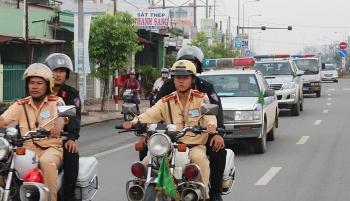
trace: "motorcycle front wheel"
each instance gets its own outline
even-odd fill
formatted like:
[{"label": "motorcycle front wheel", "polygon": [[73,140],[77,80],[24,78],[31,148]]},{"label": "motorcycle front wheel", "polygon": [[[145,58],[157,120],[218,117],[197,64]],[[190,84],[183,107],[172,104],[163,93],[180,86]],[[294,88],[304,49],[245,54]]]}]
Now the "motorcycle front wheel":
[{"label": "motorcycle front wheel", "polygon": [[155,189],[156,185],[156,184],[149,184],[146,189],[145,194],[144,201],[164,201],[163,197],[164,196],[160,193]]}]

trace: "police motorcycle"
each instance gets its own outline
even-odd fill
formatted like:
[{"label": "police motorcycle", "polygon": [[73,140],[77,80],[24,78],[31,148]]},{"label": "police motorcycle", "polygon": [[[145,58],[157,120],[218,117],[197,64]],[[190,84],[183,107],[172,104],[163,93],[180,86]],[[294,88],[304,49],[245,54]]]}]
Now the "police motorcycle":
[{"label": "police motorcycle", "polygon": [[[205,128],[201,126],[185,127],[181,132],[177,131],[176,125],[172,124],[165,125],[163,124],[151,124],[148,128],[146,124],[137,123],[129,130],[122,130],[117,133],[134,131],[135,135],[140,136],[147,132],[148,136],[148,159],[149,163],[148,167],[141,161],[134,162],[131,166],[131,171],[134,177],[126,182],[126,195],[129,201],[170,201],[171,198],[160,193],[155,189],[157,182],[157,173],[159,169],[163,154],[168,152],[169,158],[170,170],[175,182],[182,201],[197,201],[202,198],[205,201],[206,195],[206,188],[203,183],[195,181],[201,173],[199,166],[190,162],[189,149],[185,144],[181,144],[178,139],[185,135],[190,131],[196,134],[200,134],[203,132],[207,132]],[[231,192],[235,179],[234,153],[231,149],[226,149],[227,153],[227,159],[223,179],[223,189],[222,194],[225,195]],[[218,111],[218,106],[214,104],[202,105],[200,119],[205,115],[216,115]],[[130,105],[122,108],[125,113],[132,113],[135,115],[136,110],[135,106]],[[143,150],[144,144],[137,143],[135,146],[136,151]],[[225,132],[219,127],[217,133]],[[116,126],[115,129],[123,129],[123,126]]]},{"label": "police motorcycle", "polygon": [[[58,106],[58,115],[45,124],[38,131],[29,131],[22,136],[21,136],[16,128],[0,128],[0,201],[44,201],[45,197],[50,201],[50,193],[48,188],[43,185],[43,175],[39,167],[39,160],[36,154],[32,151],[27,149],[22,146],[24,142],[32,140],[35,138],[44,138],[50,135],[50,132],[45,130],[44,127],[59,117],[71,117],[76,115],[75,106]],[[77,187],[75,191],[77,200],[92,200],[99,187],[97,177],[97,160],[93,157],[81,157],[79,160],[79,169]],[[58,198],[63,197],[63,191],[64,173],[63,168],[59,168],[57,182]],[[61,137],[67,136],[68,132],[61,132]]]}]

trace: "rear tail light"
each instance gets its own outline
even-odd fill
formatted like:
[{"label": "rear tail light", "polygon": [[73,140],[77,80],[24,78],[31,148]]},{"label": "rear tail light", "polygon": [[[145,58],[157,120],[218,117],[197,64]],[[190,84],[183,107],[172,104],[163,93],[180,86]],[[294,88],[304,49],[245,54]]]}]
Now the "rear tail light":
[{"label": "rear tail light", "polygon": [[198,165],[191,163],[192,164],[188,164],[185,168],[184,173],[186,178],[190,180],[194,180],[197,179],[200,174],[200,169]]},{"label": "rear tail light", "polygon": [[23,178],[23,181],[26,182],[32,182],[43,183],[43,174],[41,170],[37,168],[33,168],[33,169],[28,170],[25,174]]},{"label": "rear tail light", "polygon": [[146,167],[144,163],[142,162],[138,162],[140,161],[133,163],[131,167],[131,171],[134,176],[137,177],[141,177],[145,174],[146,170]]}]

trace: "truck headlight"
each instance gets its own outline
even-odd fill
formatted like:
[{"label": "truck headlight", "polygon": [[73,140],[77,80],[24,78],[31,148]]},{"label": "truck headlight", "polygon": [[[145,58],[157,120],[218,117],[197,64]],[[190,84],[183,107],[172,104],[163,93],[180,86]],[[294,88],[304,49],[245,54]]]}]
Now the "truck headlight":
[{"label": "truck headlight", "polygon": [[295,83],[293,82],[289,83],[287,83],[283,85],[283,89],[291,89],[295,88]]}]

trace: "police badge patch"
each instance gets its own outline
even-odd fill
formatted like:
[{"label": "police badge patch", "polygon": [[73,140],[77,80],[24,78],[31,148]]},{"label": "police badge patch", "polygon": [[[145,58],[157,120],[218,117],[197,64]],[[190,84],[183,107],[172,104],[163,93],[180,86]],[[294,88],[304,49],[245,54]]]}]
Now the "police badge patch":
[{"label": "police badge patch", "polygon": [[80,106],[80,97],[78,97],[73,100],[76,107],[79,108]]},{"label": "police badge patch", "polygon": [[208,98],[204,98],[203,101],[204,104],[210,104],[210,102]]},{"label": "police badge patch", "polygon": [[56,104],[57,107],[62,106],[66,105],[63,103],[64,102],[58,101]]},{"label": "police badge patch", "polygon": [[216,93],[214,92],[209,96],[212,98],[216,101],[218,102],[219,101]]}]

